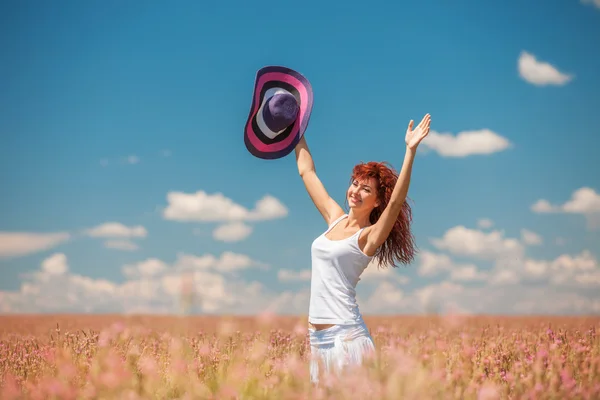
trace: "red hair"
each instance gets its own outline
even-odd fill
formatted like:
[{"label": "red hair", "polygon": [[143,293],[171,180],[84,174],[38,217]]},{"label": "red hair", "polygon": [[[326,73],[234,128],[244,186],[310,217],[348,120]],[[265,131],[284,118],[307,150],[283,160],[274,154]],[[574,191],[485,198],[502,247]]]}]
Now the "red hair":
[{"label": "red hair", "polygon": [[[400,212],[389,235],[383,244],[377,250],[375,256],[381,266],[391,266],[396,267],[396,260],[404,264],[409,264],[413,259],[416,252],[415,240],[410,228],[412,220],[412,211],[410,206],[407,201],[404,201]],[[369,217],[371,224],[375,224],[388,204],[397,181],[398,175],[394,169],[386,162],[369,162],[358,164],[352,169],[351,182],[355,179],[365,179],[374,178],[377,183],[377,193],[379,202],[379,206],[373,209]]]}]

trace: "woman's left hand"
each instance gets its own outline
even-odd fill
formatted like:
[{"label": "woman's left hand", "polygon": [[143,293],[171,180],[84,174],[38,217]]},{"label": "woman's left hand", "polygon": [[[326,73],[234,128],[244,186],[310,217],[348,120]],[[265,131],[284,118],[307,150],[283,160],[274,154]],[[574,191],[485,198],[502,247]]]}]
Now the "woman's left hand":
[{"label": "woman's left hand", "polygon": [[417,127],[413,130],[414,121],[412,119],[409,123],[406,134],[405,140],[407,145],[410,150],[415,150],[421,141],[428,135],[430,128],[430,124],[431,118],[430,114],[426,114],[421,121]]}]

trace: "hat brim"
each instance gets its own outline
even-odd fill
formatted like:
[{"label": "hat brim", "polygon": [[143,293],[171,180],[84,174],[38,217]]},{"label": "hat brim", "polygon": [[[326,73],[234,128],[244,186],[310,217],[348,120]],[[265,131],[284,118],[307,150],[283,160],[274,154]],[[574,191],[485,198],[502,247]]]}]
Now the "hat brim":
[{"label": "hat brim", "polygon": [[[251,107],[244,131],[244,142],[249,152],[258,158],[267,159],[274,159],[281,158],[287,155],[293,150],[304,134],[309,122],[313,105],[313,92],[310,83],[303,75],[289,68],[280,66],[266,66],[257,72],[253,94]],[[256,120],[256,116],[264,99],[265,93],[269,89],[280,87],[293,94],[299,105],[299,111],[298,116],[294,123],[272,139],[262,132]]]}]

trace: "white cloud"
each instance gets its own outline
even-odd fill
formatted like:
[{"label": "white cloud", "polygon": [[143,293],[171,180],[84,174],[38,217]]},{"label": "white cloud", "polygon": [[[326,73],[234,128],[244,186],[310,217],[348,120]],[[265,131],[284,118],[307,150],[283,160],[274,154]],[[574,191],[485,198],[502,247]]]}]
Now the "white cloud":
[{"label": "white cloud", "polygon": [[600,268],[596,259],[588,250],[584,250],[579,254],[574,256],[567,254],[561,255],[551,262],[545,263],[545,272],[550,282],[556,285],[563,285],[580,286],[595,285],[600,283]]},{"label": "white cloud", "polygon": [[549,85],[564,85],[573,79],[573,75],[567,74],[559,71],[557,68],[546,62],[537,60],[535,56],[526,51],[522,51],[518,61],[518,68],[520,77],[532,84],[540,86]]},{"label": "white cloud", "polygon": [[55,253],[49,257],[44,260],[41,265],[42,271],[43,271],[49,274],[56,275],[60,275],[65,274],[68,270],[67,258],[66,258],[65,254],[61,253]]},{"label": "white cloud", "polygon": [[249,236],[253,230],[252,227],[240,222],[235,222],[218,226],[213,232],[213,238],[220,241],[229,242],[234,242],[243,240]]},{"label": "white cloud", "polygon": [[86,234],[91,237],[116,238],[122,238],[147,237],[147,230],[141,225],[128,227],[118,222],[108,222],[85,231]]},{"label": "white cloud", "polygon": [[596,271],[592,272],[588,272],[579,274],[573,277],[574,282],[582,286],[591,286],[595,287],[600,288],[600,271]]},{"label": "white cloud", "polygon": [[499,314],[596,314],[600,312],[600,299],[593,295],[580,293],[576,291],[564,290],[555,288],[552,293],[552,301],[548,301],[548,287],[534,287],[523,285],[515,284],[510,286],[504,285],[486,286],[465,288],[461,291],[440,291],[435,303],[441,306],[451,302],[472,313]]},{"label": "white cloud", "polygon": [[[123,266],[126,282],[118,283],[71,273],[64,253],[56,253],[43,260],[39,270],[24,275],[21,287],[15,291],[0,291],[0,312],[73,312],[176,313],[183,310],[184,300],[188,300],[193,312],[240,314],[256,314],[266,309],[280,313],[305,314],[308,308],[310,289],[305,287],[298,291],[275,292],[258,281],[245,281],[235,276],[234,271],[251,266],[259,267],[264,264],[241,254],[202,255],[180,254],[173,263],[154,258]],[[445,313],[457,309],[467,313],[587,314],[600,312],[600,300],[597,295],[600,284],[600,270],[597,259],[588,250],[575,255],[562,255],[553,260],[530,260],[503,270],[498,266],[489,274],[490,280],[481,282],[485,273],[469,266],[448,270],[448,280],[410,289],[391,279],[377,279],[378,286],[362,285],[357,288],[359,305],[363,312],[370,314],[441,312]],[[552,301],[547,301],[549,286],[531,286],[524,283],[533,278],[539,282],[548,281],[552,286]],[[374,270],[382,276],[399,272],[395,270]],[[297,277],[309,275],[307,270],[289,275]],[[472,283],[468,286],[460,285],[456,280]],[[483,283],[475,286],[476,281]]]},{"label": "white cloud", "polygon": [[389,281],[398,283],[403,285],[409,283],[410,279],[403,273],[404,269],[379,264],[377,259],[373,258],[371,262],[367,266],[360,278],[360,281],[371,283],[376,283],[382,281]]},{"label": "white cloud", "polygon": [[281,218],[287,215],[288,211],[286,207],[277,199],[269,195],[266,195],[256,203],[256,208],[248,213],[247,219],[257,221],[274,219]]},{"label": "white cloud", "polygon": [[[366,313],[383,315],[388,314],[406,314],[437,313],[446,314],[448,318],[454,318],[451,314],[460,309],[460,314],[504,314],[582,314],[587,315],[600,313],[600,299],[593,290],[586,292],[568,288],[556,287],[552,288],[552,301],[547,301],[549,288],[545,287],[523,285],[511,279],[512,274],[508,273],[504,275],[503,285],[499,283],[474,286],[465,286],[449,281],[443,281],[416,288],[411,291],[403,290],[389,282],[384,282],[369,295],[365,296],[366,301],[358,301],[362,311]],[[456,317],[455,323],[460,323],[460,318]]]},{"label": "white cloud", "polygon": [[45,233],[15,232],[0,232],[0,258],[7,258],[27,255],[51,249],[69,240],[71,236],[68,232]]},{"label": "white cloud", "polygon": [[597,260],[589,250],[584,250],[577,255],[563,254],[552,260],[543,260],[528,258],[512,263],[497,263],[490,275],[491,276],[490,283],[497,284],[513,284],[521,282],[545,282],[554,286],[569,287],[580,287],[593,286],[596,282],[597,276],[600,276],[600,268]]},{"label": "white cloud", "polygon": [[278,272],[278,280],[282,282],[305,281],[309,281],[311,278],[311,270],[307,269],[302,270],[298,271],[286,269],[280,269]]},{"label": "white cloud", "polygon": [[600,8],[600,0],[582,0],[580,1],[584,4],[589,4],[594,5],[596,8]]},{"label": "white cloud", "polygon": [[113,249],[127,251],[134,251],[139,249],[138,245],[128,240],[109,240],[104,242],[104,246],[109,249]]},{"label": "white cloud", "polygon": [[116,306],[114,295],[118,286],[114,283],[103,279],[95,279],[70,273],[66,256],[62,253],[56,253],[42,261],[40,269],[23,275],[24,280],[19,291],[0,291],[0,299],[5,312],[90,312],[96,310],[105,310],[120,311]]},{"label": "white cloud", "polygon": [[557,210],[555,207],[550,204],[547,200],[541,199],[535,203],[531,206],[531,210],[534,212],[539,213],[547,213],[556,212]]},{"label": "white cloud", "polygon": [[456,268],[451,270],[450,276],[451,280],[456,281],[472,282],[475,281],[482,281],[487,280],[488,274],[484,272],[479,270],[475,265],[467,265],[465,266],[459,266]]},{"label": "white cloud", "polygon": [[473,264],[458,263],[454,261],[446,254],[439,254],[427,251],[424,251],[418,256],[419,260],[418,274],[423,277],[433,277],[442,274],[446,274],[454,281],[478,281],[486,279],[486,274],[478,270],[477,266]]},{"label": "white cloud", "polygon": [[248,256],[227,251],[222,253],[221,257],[215,265],[216,269],[223,272],[229,272],[236,271],[253,267],[258,267],[262,269],[267,269],[269,268],[268,264],[256,261]]},{"label": "white cloud", "polygon": [[372,293],[364,302],[359,298],[357,301],[362,311],[371,314],[385,313],[390,311],[395,312],[406,309],[408,305],[405,298],[405,294],[402,289],[399,288],[391,282],[382,281]]},{"label": "white cloud", "polygon": [[275,297],[268,304],[268,306],[258,311],[262,312],[265,310],[275,313],[302,315],[307,313],[310,296],[310,290],[306,288],[297,291],[285,291]]},{"label": "white cloud", "polygon": [[116,312],[175,313],[179,311],[183,300],[190,300],[194,310],[210,313],[239,313],[258,312],[279,297],[278,293],[269,292],[260,282],[255,281],[247,282],[236,277],[233,272],[251,266],[262,268],[265,264],[240,254],[224,253],[219,257],[209,254],[198,256],[183,254],[171,265],[159,259],[152,258],[133,264],[125,265],[122,270],[126,280],[123,284],[70,273],[65,254],[57,253],[43,261],[39,270],[23,275],[23,281],[20,289],[16,291],[0,291],[0,302],[3,312]]},{"label": "white cloud", "polygon": [[519,276],[514,270],[508,269],[496,269],[490,276],[489,283],[492,285],[512,285],[520,282]]},{"label": "white cloud", "polygon": [[426,312],[434,312],[439,311],[440,306],[446,303],[455,303],[454,299],[464,291],[464,287],[456,283],[444,281],[439,283],[433,284],[423,287],[417,289],[413,292],[411,297],[415,298],[420,309]]},{"label": "white cloud", "polygon": [[483,218],[484,219],[479,219],[477,222],[477,226],[482,229],[487,229],[491,228],[494,224],[492,220],[491,219]]},{"label": "white cloud", "polygon": [[420,262],[418,269],[418,274],[422,276],[433,276],[438,275],[440,272],[452,270],[453,263],[449,256],[444,254],[438,254],[427,251],[423,251],[418,257]]},{"label": "white cloud", "polygon": [[123,266],[122,271],[124,275],[128,278],[145,277],[151,277],[162,273],[167,270],[168,266],[165,262],[155,258],[149,258],[147,260],[133,264],[128,264]]},{"label": "white cloud", "polygon": [[531,211],[538,213],[565,213],[580,214],[586,216],[589,229],[594,229],[600,227],[600,195],[593,189],[589,187],[581,187],[573,192],[570,200],[561,205],[553,205],[548,200],[540,199],[531,206]]},{"label": "white cloud", "polygon": [[583,214],[588,213],[600,213],[600,194],[596,193],[594,189],[587,187],[582,187],[574,192],[570,201],[566,202],[562,207],[565,212],[574,213],[579,213]]},{"label": "white cloud", "polygon": [[194,221],[209,222],[254,221],[267,220],[281,218],[287,215],[287,209],[279,200],[269,195],[265,195],[261,200],[257,201],[253,210],[249,210],[223,195],[222,193],[208,194],[203,191],[198,191],[190,194],[181,192],[169,192],[167,195],[168,206],[163,210],[163,217],[168,220],[184,222]]},{"label": "white cloud", "polygon": [[507,139],[496,133],[488,129],[477,130],[460,132],[455,136],[449,133],[439,133],[435,131],[430,131],[429,135],[422,142],[425,147],[435,151],[440,155],[444,157],[464,157],[472,155],[487,155],[505,150],[513,145]]},{"label": "white cloud", "polygon": [[521,258],[524,251],[524,247],[517,239],[511,238],[505,238],[503,232],[495,230],[487,233],[476,230],[469,229],[463,226],[457,226],[448,230],[441,239],[432,239],[431,242],[439,249],[448,251],[455,255],[472,257],[485,260],[492,260],[516,258]]},{"label": "white cloud", "polygon": [[521,229],[521,239],[525,244],[530,245],[539,245],[543,243],[543,240],[541,236],[534,232],[530,231],[526,229]]},{"label": "white cloud", "polygon": [[177,270],[183,271],[191,269],[200,270],[212,270],[220,272],[230,273],[250,268],[258,268],[264,270],[271,268],[268,264],[254,260],[247,255],[235,253],[228,251],[224,251],[218,259],[213,254],[206,254],[199,256],[183,253],[178,255],[177,259],[174,266]]}]

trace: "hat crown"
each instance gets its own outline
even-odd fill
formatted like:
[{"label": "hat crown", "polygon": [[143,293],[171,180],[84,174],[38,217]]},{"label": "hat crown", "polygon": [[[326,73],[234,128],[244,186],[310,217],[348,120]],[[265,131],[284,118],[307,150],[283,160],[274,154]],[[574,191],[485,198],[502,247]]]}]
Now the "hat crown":
[{"label": "hat crown", "polygon": [[295,97],[289,93],[277,93],[268,99],[263,109],[263,119],[268,128],[275,132],[283,130],[292,124],[296,119],[299,113],[299,106]]}]

